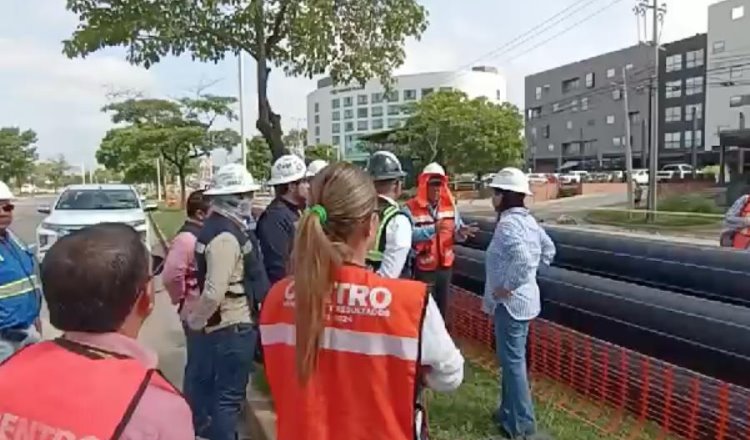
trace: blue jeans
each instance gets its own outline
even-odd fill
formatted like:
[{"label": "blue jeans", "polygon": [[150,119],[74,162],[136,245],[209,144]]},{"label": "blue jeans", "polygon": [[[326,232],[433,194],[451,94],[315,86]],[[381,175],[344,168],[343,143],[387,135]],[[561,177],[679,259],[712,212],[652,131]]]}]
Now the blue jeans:
[{"label": "blue jeans", "polygon": [[183,393],[193,413],[193,423],[196,436],[207,437],[207,430],[210,422],[209,413],[209,402],[212,397],[212,388],[214,384],[210,346],[208,342],[208,336],[203,332],[190,329],[187,325],[183,324],[186,340],[186,347],[187,357],[184,374],[183,387]]},{"label": "blue jeans", "polygon": [[208,438],[212,440],[236,440],[236,431],[242,406],[246,397],[246,389],[249,377],[253,370],[255,348],[257,341],[257,331],[249,324],[237,324],[206,334],[207,340],[211,354],[210,358],[213,372],[213,384],[210,401],[209,414],[211,421]]},{"label": "blue jeans", "polygon": [[526,354],[526,345],[530,321],[519,321],[512,318],[504,305],[498,304],[495,309],[494,319],[497,356],[501,364],[502,374],[500,405],[494,416],[497,423],[509,434],[514,437],[532,435],[536,432],[534,411],[527,373]]},{"label": "blue jeans", "polygon": [[40,341],[40,335],[33,324],[28,329],[8,329],[0,330],[0,363],[4,361],[22,348]]}]

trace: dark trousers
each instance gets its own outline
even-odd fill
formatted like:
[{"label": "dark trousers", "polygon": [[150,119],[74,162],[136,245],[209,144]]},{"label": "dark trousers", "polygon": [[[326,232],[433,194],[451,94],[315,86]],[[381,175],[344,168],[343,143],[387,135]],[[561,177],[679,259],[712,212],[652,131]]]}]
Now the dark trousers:
[{"label": "dark trousers", "polygon": [[434,271],[422,271],[416,268],[415,267],[414,274],[415,279],[426,283],[444,319],[447,319],[447,315],[449,288],[452,275],[452,268],[440,268]]},{"label": "dark trousers", "polygon": [[186,340],[187,359],[185,369],[183,383],[183,393],[191,408],[193,415],[193,424],[196,435],[204,438],[208,437],[208,428],[210,420],[209,413],[210,401],[214,384],[214,373],[211,360],[211,348],[208,342],[208,336],[203,331],[190,329],[187,325],[183,324]]}]

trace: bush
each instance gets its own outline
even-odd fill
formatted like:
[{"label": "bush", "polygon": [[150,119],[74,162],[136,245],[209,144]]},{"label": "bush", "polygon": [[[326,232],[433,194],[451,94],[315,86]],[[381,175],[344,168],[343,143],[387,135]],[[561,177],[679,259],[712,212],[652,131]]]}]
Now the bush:
[{"label": "bush", "polygon": [[652,220],[648,218],[647,212],[628,212],[624,210],[593,210],[584,217],[586,221],[593,224],[599,224],[622,227],[633,227],[639,229],[678,228],[709,225],[718,224],[719,218],[701,216],[679,215],[672,215],[666,211],[657,212]]},{"label": "bush", "polygon": [[675,212],[701,213],[710,214],[718,214],[722,213],[722,209],[717,206],[714,200],[698,194],[685,194],[681,195],[671,196],[659,201],[658,206],[658,211]]}]

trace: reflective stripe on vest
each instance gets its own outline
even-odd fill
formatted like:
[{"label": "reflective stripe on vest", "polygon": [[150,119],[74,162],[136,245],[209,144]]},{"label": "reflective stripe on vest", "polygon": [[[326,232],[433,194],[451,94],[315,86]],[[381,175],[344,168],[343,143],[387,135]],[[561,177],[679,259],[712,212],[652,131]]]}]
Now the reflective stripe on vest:
[{"label": "reflective stripe on vest", "polygon": [[0,299],[21,295],[32,292],[39,287],[36,275],[32,275],[15,281],[1,285],[0,286]]},{"label": "reflective stripe on vest", "polygon": [[23,349],[0,366],[0,433],[6,434],[1,438],[18,439],[103,440],[119,438],[148,386],[153,385],[179,396],[178,392],[154,370],[147,369],[135,359],[110,357],[94,358],[69,350],[52,341],[46,341]]},{"label": "reflective stripe on vest", "polygon": [[[346,266],[339,269],[327,309],[318,354],[317,365],[305,386],[297,380],[295,336],[295,294],[293,281],[287,278],[274,285],[266,299],[261,313],[260,330],[267,375],[277,415],[277,440],[317,439],[336,440],[364,439],[373,440],[415,440],[416,400],[419,378],[421,331],[428,295],[424,284],[410,280],[382,278],[364,268]],[[346,418],[342,419],[340,408],[346,408]]]},{"label": "reflective stripe on vest", "polygon": [[386,243],[385,240],[385,231],[391,219],[401,212],[399,206],[390,205],[383,210],[381,216],[374,243],[375,249],[370,250],[367,256],[367,260],[373,262],[382,262]]},{"label": "reflective stripe on vest", "polygon": [[438,207],[434,217],[429,207],[422,204],[414,198],[406,202],[417,227],[435,226],[435,233],[432,239],[414,243],[413,247],[415,252],[414,264],[417,269],[423,271],[434,271],[440,268],[452,267],[455,257],[453,248],[455,229],[455,209],[453,205],[447,203]]}]

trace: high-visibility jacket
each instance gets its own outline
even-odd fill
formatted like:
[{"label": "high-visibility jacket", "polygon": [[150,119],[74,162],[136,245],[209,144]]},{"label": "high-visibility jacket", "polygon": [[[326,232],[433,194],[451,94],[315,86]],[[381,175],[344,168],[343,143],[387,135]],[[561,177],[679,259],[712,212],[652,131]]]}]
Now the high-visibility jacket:
[{"label": "high-visibility jacket", "polygon": [[180,395],[156,370],[145,368],[139,361],[89,347],[64,339],[43,342],[24,348],[0,366],[0,427],[4,427],[5,439],[29,439],[100,440],[119,438],[148,386],[153,385],[175,394]]},{"label": "high-visibility jacket", "polygon": [[[732,243],[732,247],[738,249],[748,249],[750,246],[750,227],[746,227],[741,229],[734,234],[733,235]],[[746,201],[739,214],[739,217],[746,217],[750,216],[750,197],[748,197]]]},{"label": "high-visibility jacket", "polygon": [[398,215],[406,215],[397,203],[391,201],[379,195],[378,200],[379,223],[373,247],[368,253],[367,258],[367,265],[376,271],[380,269],[384,256],[384,252],[386,247],[386,230],[391,221]]},{"label": "high-visibility jacket", "polygon": [[292,278],[286,278],[273,286],[262,308],[260,330],[269,384],[277,415],[278,440],[414,440],[416,436],[415,415],[419,409],[418,402],[421,327],[427,304],[426,285],[412,280],[383,278],[364,268],[344,265],[336,275],[336,283],[332,291],[321,338],[317,366],[306,384],[300,385],[295,362],[295,327],[294,284]]},{"label": "high-visibility jacket", "polygon": [[31,326],[39,314],[41,299],[37,277],[35,273],[35,261],[32,253],[27,250],[8,230],[5,235],[0,234],[0,330],[7,329],[25,329]]},{"label": "high-visibility jacket", "polygon": [[415,228],[434,226],[435,233],[431,239],[419,242],[415,242],[413,246],[415,253],[414,266],[421,271],[432,271],[442,268],[451,268],[455,258],[454,254],[455,214],[455,204],[447,184],[447,178],[442,175],[440,198],[434,211],[434,215],[427,198],[428,180],[436,178],[435,174],[420,174],[418,181],[418,187],[416,196],[408,201],[406,205],[411,213]]}]

